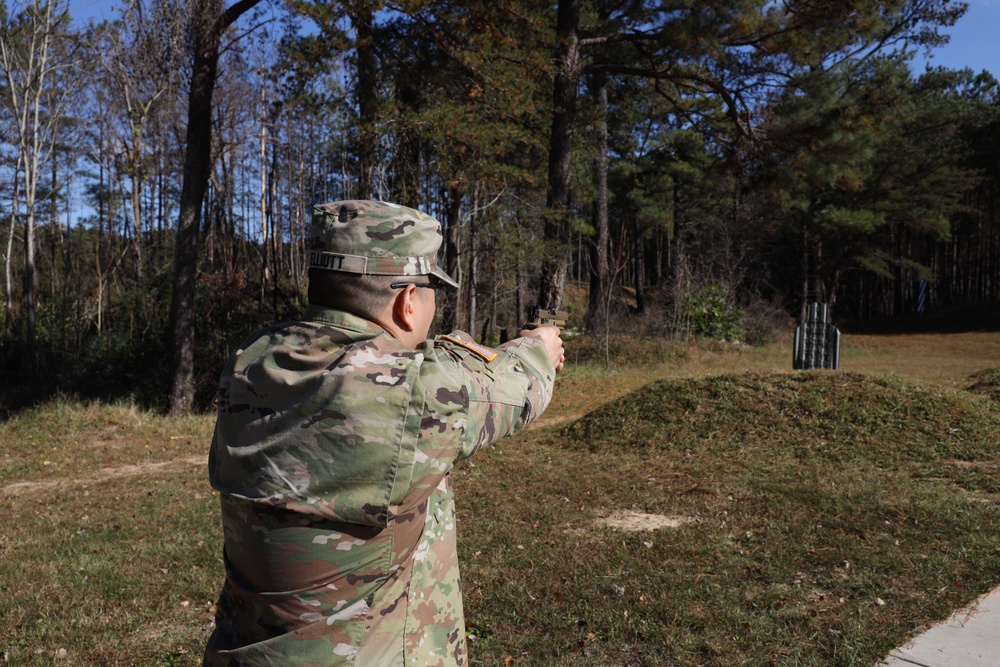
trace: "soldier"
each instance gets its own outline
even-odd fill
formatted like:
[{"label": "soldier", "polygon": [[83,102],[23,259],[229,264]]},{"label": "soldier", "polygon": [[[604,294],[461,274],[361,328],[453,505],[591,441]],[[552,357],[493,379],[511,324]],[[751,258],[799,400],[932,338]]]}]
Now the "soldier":
[{"label": "soldier", "polygon": [[438,221],[407,207],[372,201],[344,201],[315,207],[311,230],[309,306],[302,321],[281,323],[253,334],[231,360],[220,380],[218,417],[209,460],[210,480],[221,495],[226,577],[217,607],[216,626],[205,651],[205,666],[450,666],[467,664],[450,473],[456,462],[536,419],[547,406],[564,359],[558,328],[548,327],[520,331],[520,337],[495,349],[480,346],[462,331],[427,340],[438,288],[459,286],[436,263],[442,235]]}]

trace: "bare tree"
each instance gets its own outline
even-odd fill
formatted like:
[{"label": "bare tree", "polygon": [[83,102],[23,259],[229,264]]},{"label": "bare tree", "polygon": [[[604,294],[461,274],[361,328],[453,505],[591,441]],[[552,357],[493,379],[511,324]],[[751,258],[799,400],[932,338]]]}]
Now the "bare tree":
[{"label": "bare tree", "polygon": [[[12,233],[16,219],[24,215],[24,256],[23,289],[26,351],[25,361],[31,369],[36,365],[35,350],[36,329],[35,276],[35,210],[39,192],[39,180],[54,153],[54,147],[67,103],[75,86],[72,77],[63,76],[55,86],[57,76],[70,70],[74,64],[73,55],[63,30],[68,22],[67,6],[62,2],[33,0],[23,5],[14,5],[0,27],[0,65],[6,85],[4,101],[12,118],[13,140],[16,147],[16,162],[13,200]],[[11,258],[8,252],[8,277]]]},{"label": "bare tree", "polygon": [[170,397],[170,414],[175,415],[189,413],[193,407],[194,391],[195,294],[201,208],[207,189],[212,169],[212,98],[216,82],[222,36],[242,15],[258,4],[261,0],[240,0],[226,9],[222,0],[194,0],[190,5],[190,26],[193,37],[192,71],[188,99],[188,125],[186,135],[186,150],[175,251],[171,314],[171,345],[172,387]]},{"label": "bare tree", "polygon": [[125,129],[120,139],[129,185],[128,196],[131,212],[131,236],[137,276],[141,278],[144,272],[142,237],[144,183],[148,180],[152,158],[147,145],[150,121],[157,104],[178,86],[178,73],[181,69],[180,55],[184,24],[178,6],[166,0],[152,2],[148,8],[143,2],[128,3],[123,12],[120,29],[98,33],[108,43],[96,45],[92,52],[100,58],[101,65],[111,79]]}]

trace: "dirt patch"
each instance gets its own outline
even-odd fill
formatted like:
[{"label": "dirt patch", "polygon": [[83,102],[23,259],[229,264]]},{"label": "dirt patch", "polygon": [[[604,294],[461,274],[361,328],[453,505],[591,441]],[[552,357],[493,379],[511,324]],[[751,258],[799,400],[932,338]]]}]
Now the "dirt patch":
[{"label": "dirt patch", "polygon": [[597,520],[598,525],[611,527],[616,530],[639,532],[640,531],[651,531],[666,528],[676,528],[698,521],[692,517],[678,516],[672,516],[650,513],[645,513],[629,510],[619,510]]},{"label": "dirt patch", "polygon": [[553,417],[544,417],[537,420],[528,425],[525,429],[538,428],[542,428],[550,426],[560,425],[566,423],[579,419],[585,415],[585,412],[578,412],[572,414],[552,416]]},{"label": "dirt patch", "polygon": [[169,461],[128,465],[117,467],[99,469],[92,474],[84,477],[64,478],[19,482],[10,484],[0,487],[0,496],[16,496],[29,495],[63,487],[85,486],[103,483],[115,479],[135,477],[157,473],[178,471],[187,467],[196,466],[202,467],[206,465],[206,460],[204,456],[191,456]]}]

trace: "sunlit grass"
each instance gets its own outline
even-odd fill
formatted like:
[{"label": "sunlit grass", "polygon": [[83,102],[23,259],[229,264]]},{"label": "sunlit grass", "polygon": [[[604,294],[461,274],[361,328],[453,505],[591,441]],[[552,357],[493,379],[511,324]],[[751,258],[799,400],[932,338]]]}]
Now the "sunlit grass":
[{"label": "sunlit grass", "polygon": [[[471,664],[598,665],[861,665],[1000,580],[1000,556],[996,547],[998,475],[995,391],[1000,333],[946,336],[844,336],[841,372],[792,373],[789,343],[757,348],[710,342],[687,346],[619,340],[612,365],[593,359],[570,366],[559,379],[553,405],[525,434],[484,452],[456,474],[464,587],[472,640]],[[0,653],[9,665],[199,665],[222,575],[217,499],[206,480],[205,462],[214,419],[207,414],[176,421],[127,403],[108,405],[62,400],[28,410],[0,424],[0,582]],[[595,523],[610,512],[624,509],[691,519],[677,528],[641,533],[619,532]]]},{"label": "sunlit grass", "polygon": [[0,508],[6,517],[0,543],[0,645],[9,665],[137,665],[198,664],[220,578],[220,540],[216,498],[206,482],[205,463],[212,419],[204,415],[176,421],[126,404],[107,406],[57,401],[0,425]]},{"label": "sunlit grass", "polygon": [[[1000,410],[988,399],[947,389],[936,391],[906,380],[817,372],[808,374],[746,374],[653,382],[567,425],[539,429],[524,440],[492,450],[460,474],[457,488],[464,505],[460,532],[469,614],[478,632],[472,664],[593,665],[872,665],[913,633],[1000,581],[1000,551],[993,537],[1000,528]],[[598,520],[621,508],[689,519],[676,528],[637,533],[612,531]]]}]

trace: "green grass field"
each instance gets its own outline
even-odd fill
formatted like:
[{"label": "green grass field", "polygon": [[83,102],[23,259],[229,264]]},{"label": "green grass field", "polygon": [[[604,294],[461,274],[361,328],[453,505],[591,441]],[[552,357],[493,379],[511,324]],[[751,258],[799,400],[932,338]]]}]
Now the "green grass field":
[{"label": "green grass field", "polygon": [[[578,361],[561,376],[551,409],[526,432],[483,453],[456,472],[460,550],[473,665],[873,665],[897,644],[1000,582],[1000,409],[994,401],[1000,381],[1000,333],[971,333],[931,336],[846,336],[840,372],[792,373],[788,347],[746,348],[710,345],[688,348],[635,344],[610,367]],[[211,626],[212,608],[222,577],[217,502],[204,473],[213,419],[206,415],[178,421],[123,405],[107,406],[58,401],[22,413],[0,425],[0,506],[5,516],[0,538],[0,653],[8,665],[196,665]],[[642,529],[657,519],[672,527]]]}]

